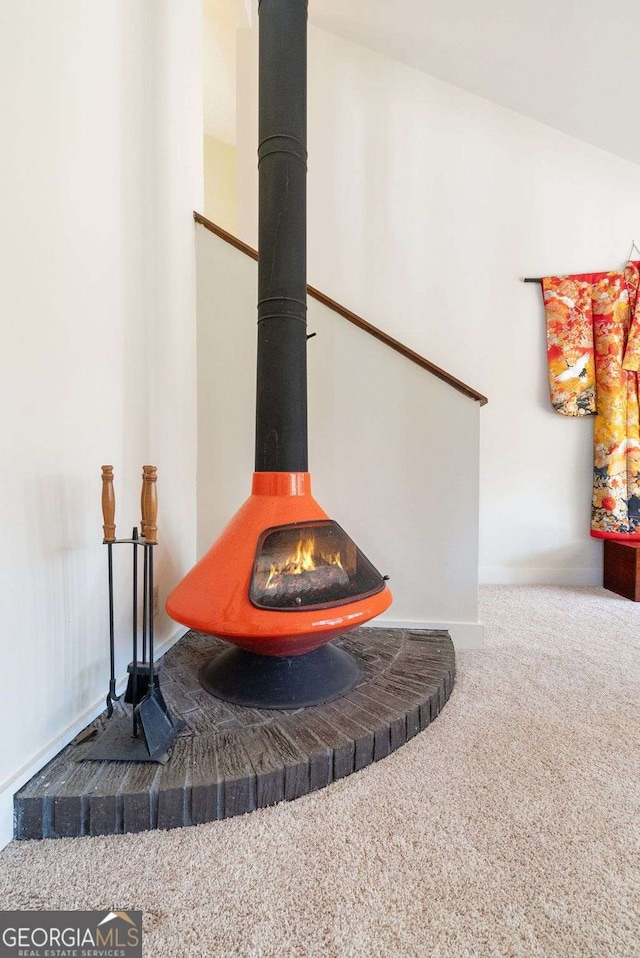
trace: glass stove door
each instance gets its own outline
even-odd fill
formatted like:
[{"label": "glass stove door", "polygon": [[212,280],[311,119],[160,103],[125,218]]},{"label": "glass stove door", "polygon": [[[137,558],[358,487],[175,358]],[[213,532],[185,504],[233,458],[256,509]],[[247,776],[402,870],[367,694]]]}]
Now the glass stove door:
[{"label": "glass stove door", "polygon": [[253,604],[261,608],[284,611],[292,611],[341,605],[376,593],[384,589],[384,579],[339,525],[331,519],[281,526],[266,530],[259,539],[250,590],[250,598]]}]

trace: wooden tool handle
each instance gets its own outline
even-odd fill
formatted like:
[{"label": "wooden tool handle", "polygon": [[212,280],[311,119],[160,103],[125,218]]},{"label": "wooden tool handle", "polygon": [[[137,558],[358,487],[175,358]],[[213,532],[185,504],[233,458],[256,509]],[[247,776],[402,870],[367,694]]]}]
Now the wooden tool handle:
[{"label": "wooden tool handle", "polygon": [[113,482],[113,465],[102,465],[102,502],[103,524],[104,542],[115,542],[115,498]]},{"label": "wooden tool handle", "polygon": [[142,531],[146,541],[152,544],[157,544],[157,518],[158,504],[156,483],[157,481],[157,466],[145,465],[143,468],[143,483],[141,500],[142,512]]}]

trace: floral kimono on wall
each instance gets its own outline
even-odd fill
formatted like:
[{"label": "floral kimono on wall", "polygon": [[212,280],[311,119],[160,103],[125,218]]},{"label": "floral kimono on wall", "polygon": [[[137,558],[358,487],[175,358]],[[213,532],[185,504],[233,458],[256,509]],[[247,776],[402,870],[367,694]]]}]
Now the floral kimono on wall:
[{"label": "floral kimono on wall", "polygon": [[544,278],[542,282],[547,324],[548,367],[552,405],[560,414],[570,416],[594,415],[594,468],[591,536],[627,540],[640,540],[640,417],[638,383],[640,363],[640,283],[639,262],[629,262],[623,271]]}]

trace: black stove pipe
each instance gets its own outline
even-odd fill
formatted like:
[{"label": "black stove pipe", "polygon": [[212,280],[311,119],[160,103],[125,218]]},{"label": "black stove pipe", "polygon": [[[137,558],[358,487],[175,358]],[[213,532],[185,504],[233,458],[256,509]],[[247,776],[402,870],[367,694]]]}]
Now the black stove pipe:
[{"label": "black stove pipe", "polygon": [[255,471],[306,472],[308,468],[307,437],[306,298],[306,157],[307,0],[259,0],[259,249],[257,390]]}]

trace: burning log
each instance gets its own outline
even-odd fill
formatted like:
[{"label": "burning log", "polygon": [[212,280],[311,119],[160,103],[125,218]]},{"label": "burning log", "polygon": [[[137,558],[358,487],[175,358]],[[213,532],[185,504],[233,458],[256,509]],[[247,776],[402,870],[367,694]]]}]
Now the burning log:
[{"label": "burning log", "polygon": [[347,573],[341,566],[333,564],[324,564],[310,570],[297,573],[283,571],[270,578],[269,582],[263,587],[256,590],[256,598],[266,604],[279,606],[299,604],[295,600],[300,599],[302,604],[307,605],[324,598],[326,594],[330,596],[334,594],[334,590],[338,590],[341,596],[349,584],[349,577]]}]

